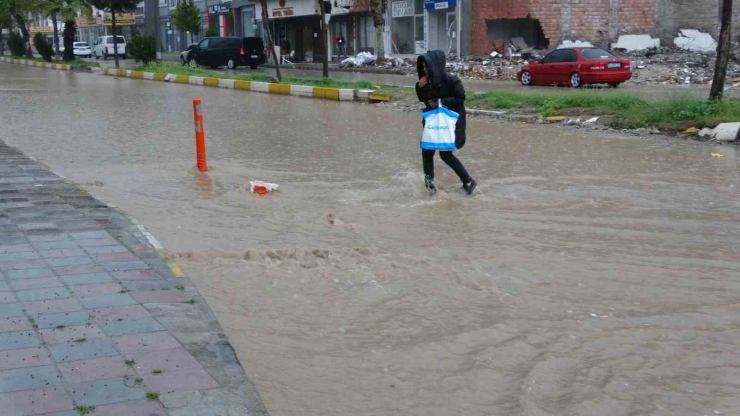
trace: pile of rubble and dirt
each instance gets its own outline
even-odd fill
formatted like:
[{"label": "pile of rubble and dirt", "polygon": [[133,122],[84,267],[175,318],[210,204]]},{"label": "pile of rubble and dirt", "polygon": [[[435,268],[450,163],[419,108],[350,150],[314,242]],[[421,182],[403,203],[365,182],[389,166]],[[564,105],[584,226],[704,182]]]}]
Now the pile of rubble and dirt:
[{"label": "pile of rubble and dirt", "polygon": [[[682,30],[672,46],[660,46],[660,40],[647,35],[624,35],[613,46],[612,53],[631,60],[633,65],[633,78],[631,82],[639,85],[646,84],[711,84],[713,78],[716,61],[716,43],[710,45],[711,37],[698,31]],[[515,81],[518,70],[531,61],[544,57],[548,51],[544,49],[528,46],[522,38],[513,38],[509,41],[498,40],[492,41],[493,52],[488,55],[467,58],[462,60],[450,59],[446,64],[448,72],[457,75],[463,79],[498,81]],[[387,56],[382,66],[373,61],[363,66],[387,71],[396,74],[417,77],[416,60]],[[727,84],[733,87],[740,87],[740,43],[733,41],[733,50],[727,74]],[[558,47],[592,46],[589,42],[567,41]],[[703,43],[699,41],[702,35],[707,38]]]},{"label": "pile of rubble and dirt", "polygon": [[[510,43],[499,40],[491,42],[494,50],[490,55],[475,57],[471,57],[461,60],[450,59],[446,65],[448,72],[457,75],[463,79],[510,81],[515,81],[517,72],[523,65],[527,64],[529,59],[537,59],[544,56],[548,52],[544,49],[539,49],[528,46],[522,38],[513,38]],[[406,59],[386,57],[385,68],[394,69],[396,73],[410,76],[417,76],[416,62],[412,59]]]},{"label": "pile of rubble and dirt", "polygon": [[[716,52],[708,52],[688,51],[674,47],[659,47],[642,51],[638,51],[622,54],[618,51],[614,52],[630,59],[633,64],[633,77],[632,82],[638,84],[710,84],[713,78],[716,61]],[[728,67],[727,83],[737,84],[740,80],[740,47],[735,46],[730,63]]]}]

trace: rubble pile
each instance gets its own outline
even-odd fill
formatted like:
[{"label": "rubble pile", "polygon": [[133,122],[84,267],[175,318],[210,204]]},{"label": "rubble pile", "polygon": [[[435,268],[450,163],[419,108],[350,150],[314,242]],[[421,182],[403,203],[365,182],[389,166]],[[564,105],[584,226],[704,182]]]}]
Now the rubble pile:
[{"label": "rubble pile", "polygon": [[[620,42],[615,43],[613,53],[631,60],[633,65],[633,78],[631,82],[639,85],[650,84],[712,84],[717,53],[709,48],[692,48],[690,42],[683,47],[675,46],[655,46],[647,49],[627,51],[631,47],[644,47],[661,43],[647,35],[626,35],[623,48]],[[461,60],[450,59],[446,65],[448,72],[457,75],[463,79],[498,81],[516,81],[516,75],[520,68],[532,61],[545,56],[549,51],[528,46],[522,38],[514,38],[509,41],[495,40],[491,43],[494,50],[490,55],[465,58]],[[398,74],[417,77],[416,59],[404,59],[387,56],[383,67]],[[740,43],[733,41],[733,51],[727,74],[727,83],[740,89]],[[560,46],[590,46],[590,44],[576,41]]]},{"label": "rubble pile", "polygon": [[[495,50],[488,56],[472,57],[461,60],[451,60],[446,63],[447,72],[457,75],[462,79],[515,81],[518,70],[524,65],[528,63],[528,59],[536,59],[545,55],[547,50],[530,47],[520,38],[513,38],[512,42],[496,41],[492,43]],[[387,57],[385,67],[389,69],[394,69],[397,73],[409,76],[417,76],[416,60]]]},{"label": "rubble pile", "polygon": [[[716,60],[716,52],[692,52],[673,47],[662,47],[622,54],[633,62],[633,82],[639,84],[708,84],[712,82]],[[736,84],[740,79],[740,47],[735,44],[737,53],[733,53],[733,57],[728,68],[728,83],[734,79]]]}]

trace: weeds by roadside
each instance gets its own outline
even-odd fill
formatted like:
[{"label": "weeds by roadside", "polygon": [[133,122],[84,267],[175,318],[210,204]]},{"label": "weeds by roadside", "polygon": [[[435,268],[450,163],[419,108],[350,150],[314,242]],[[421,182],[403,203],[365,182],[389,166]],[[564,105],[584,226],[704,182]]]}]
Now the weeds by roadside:
[{"label": "weeds by roadside", "polygon": [[466,103],[469,108],[492,110],[508,110],[517,109],[524,113],[536,113],[546,116],[572,114],[575,109],[594,116],[608,115],[613,116],[607,124],[611,127],[621,129],[646,127],[650,126],[669,127],[677,124],[686,123],[702,126],[740,120],[740,99],[727,99],[721,102],[714,102],[697,98],[682,96],[659,100],[646,100],[632,94],[607,90],[582,90],[563,93],[529,93],[506,91],[495,91],[471,95]]}]

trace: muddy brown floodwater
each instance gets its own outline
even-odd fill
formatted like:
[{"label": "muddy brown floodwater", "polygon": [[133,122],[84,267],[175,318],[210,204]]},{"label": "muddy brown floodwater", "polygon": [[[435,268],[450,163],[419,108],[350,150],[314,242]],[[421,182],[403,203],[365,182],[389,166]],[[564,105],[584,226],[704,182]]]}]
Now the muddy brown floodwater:
[{"label": "muddy brown floodwater", "polygon": [[[137,217],[177,256],[223,324],[247,372],[252,376],[273,416],[312,415],[703,415],[740,413],[740,165],[737,148],[540,126],[469,121],[469,144],[459,155],[480,183],[476,197],[464,197],[451,171],[437,161],[441,191],[434,199],[423,195],[418,144],[420,116],[357,105],[70,73],[0,64],[1,137]],[[195,173],[191,98],[203,98],[210,174]],[[276,181],[281,188],[264,199],[248,194],[248,180]]]}]

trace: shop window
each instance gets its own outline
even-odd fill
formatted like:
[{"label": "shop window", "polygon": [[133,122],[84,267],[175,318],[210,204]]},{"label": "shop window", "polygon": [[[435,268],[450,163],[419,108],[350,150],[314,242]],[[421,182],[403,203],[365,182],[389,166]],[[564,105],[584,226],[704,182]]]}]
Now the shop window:
[{"label": "shop window", "polygon": [[423,0],[398,0],[396,1],[391,1],[391,10],[392,52],[398,54],[415,54],[424,52],[424,4]]}]

